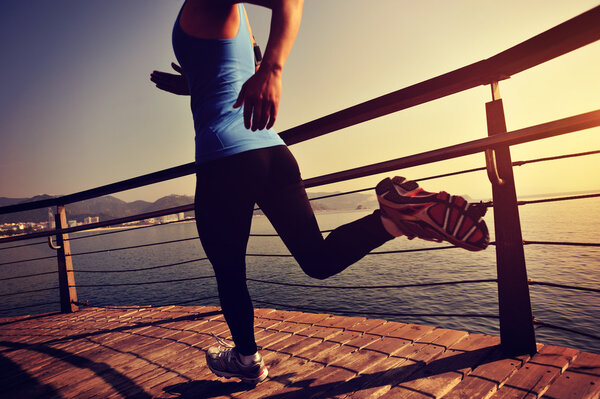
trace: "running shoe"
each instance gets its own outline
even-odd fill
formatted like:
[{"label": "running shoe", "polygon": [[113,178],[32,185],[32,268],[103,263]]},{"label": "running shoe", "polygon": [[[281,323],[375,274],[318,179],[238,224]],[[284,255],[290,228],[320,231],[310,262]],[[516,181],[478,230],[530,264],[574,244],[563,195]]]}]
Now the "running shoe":
[{"label": "running shoe", "polygon": [[258,354],[258,359],[253,361],[249,365],[245,365],[240,358],[240,354],[234,346],[228,344],[217,337],[218,342],[225,347],[210,347],[206,353],[206,362],[211,371],[218,376],[227,378],[236,377],[247,383],[254,384],[264,381],[267,377],[268,371],[260,354]]},{"label": "running shoe", "polygon": [[451,195],[445,192],[433,193],[424,190],[414,181],[407,180],[403,177],[396,176],[392,179],[388,178],[381,181],[376,187],[376,192],[381,210],[381,215],[388,230],[389,226],[397,228],[397,235],[404,234],[410,239],[416,237],[435,242],[447,241],[462,248],[472,251],[484,250],[489,245],[489,233],[483,217],[488,209],[481,203],[468,203],[463,197]]}]

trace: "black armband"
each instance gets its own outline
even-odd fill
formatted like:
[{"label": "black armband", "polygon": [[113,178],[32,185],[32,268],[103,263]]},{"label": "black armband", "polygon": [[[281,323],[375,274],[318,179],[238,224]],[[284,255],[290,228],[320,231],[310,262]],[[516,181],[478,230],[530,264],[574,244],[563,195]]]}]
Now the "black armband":
[{"label": "black armband", "polygon": [[253,47],[254,53],[255,67],[257,67],[261,64],[262,58],[262,54],[259,45],[255,43]]}]

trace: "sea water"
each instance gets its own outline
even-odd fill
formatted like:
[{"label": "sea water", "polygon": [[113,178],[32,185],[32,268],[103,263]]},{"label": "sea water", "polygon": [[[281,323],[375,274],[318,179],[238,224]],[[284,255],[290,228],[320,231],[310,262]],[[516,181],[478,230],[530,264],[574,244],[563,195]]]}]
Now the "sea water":
[{"label": "sea water", "polygon": [[[204,260],[137,272],[123,271],[185,262],[205,257],[199,240],[195,239],[160,245],[121,250],[116,248],[197,237],[195,223],[187,222],[126,231],[87,238],[90,232],[73,234],[71,244],[78,300],[101,306],[153,305],[158,306],[184,302],[189,305],[219,305],[214,278],[198,279],[213,274],[210,264]],[[423,287],[371,289],[338,289],[279,286],[250,281],[248,285],[256,306],[292,310],[298,307],[314,312],[370,317],[499,335],[498,319],[476,317],[435,317],[406,315],[443,313],[472,314],[499,314],[496,283],[485,283]],[[369,255],[339,274],[324,281],[307,278],[292,257],[247,256],[247,276],[251,278],[290,283],[337,286],[395,285],[496,278],[495,248],[491,246],[484,252],[471,252],[455,248],[431,251]],[[600,243],[600,198],[523,205],[519,209],[524,240],[536,241]],[[556,245],[525,245],[528,278],[532,280],[595,288],[600,288],[600,248]],[[48,259],[0,265],[0,317],[57,311],[60,307],[57,303],[18,309],[14,308],[58,301],[58,289],[9,296],[4,294],[58,287],[56,273],[33,277],[4,280],[11,277],[56,271],[56,259]],[[533,315],[540,321],[598,335],[600,311],[600,294],[542,286],[530,286]],[[544,327],[535,329],[538,342],[574,347],[582,350],[600,353],[600,341],[573,333]],[[38,245],[0,250],[0,263],[56,255],[43,241],[37,238]],[[279,238],[259,236],[250,238],[248,254],[290,254]],[[323,212],[316,215],[322,230],[330,229],[368,214],[368,210],[346,212]],[[373,252],[447,246],[443,244],[400,238],[387,243]],[[252,234],[267,234],[275,232],[264,216],[256,216],[253,221]],[[485,217],[493,239],[493,211]],[[13,247],[27,242],[1,244],[0,248]],[[166,283],[146,284],[158,281],[171,281]]]}]

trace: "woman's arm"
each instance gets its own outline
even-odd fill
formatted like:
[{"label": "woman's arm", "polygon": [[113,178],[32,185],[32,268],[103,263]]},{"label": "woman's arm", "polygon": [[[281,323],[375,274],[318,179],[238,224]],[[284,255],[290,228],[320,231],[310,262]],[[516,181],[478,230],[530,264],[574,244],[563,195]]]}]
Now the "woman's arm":
[{"label": "woman's arm", "polygon": [[[243,2],[267,7],[272,10],[272,14],[269,38],[261,64],[256,72],[243,86],[233,107],[244,107],[244,121],[246,128],[254,130],[272,127],[276,120],[281,94],[281,78],[283,67],[292,47],[299,29],[302,15],[303,0],[248,0]],[[208,36],[220,37],[226,29],[228,11],[242,0],[188,0],[189,17],[190,22],[205,18],[210,24],[199,24],[203,30],[209,29]],[[176,94],[190,95],[181,68],[173,64],[173,68],[180,74],[178,75],[157,71],[152,72],[151,79],[160,89]],[[220,26],[206,26],[216,24]]]},{"label": "woman's arm", "polygon": [[[261,65],[257,71],[243,86],[233,107],[244,106],[244,121],[246,128],[254,130],[272,127],[276,120],[281,94],[281,79],[283,67],[291,50],[299,29],[302,15],[303,0],[250,0],[245,2],[263,6],[272,9],[271,25],[269,37]],[[234,0],[231,4],[240,3]]]}]

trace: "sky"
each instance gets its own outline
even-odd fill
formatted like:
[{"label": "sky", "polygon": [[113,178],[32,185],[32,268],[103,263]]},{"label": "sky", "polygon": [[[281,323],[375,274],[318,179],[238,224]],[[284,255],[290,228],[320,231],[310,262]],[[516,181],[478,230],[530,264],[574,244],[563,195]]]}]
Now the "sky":
[{"label": "sky", "polygon": [[[194,134],[188,98],[161,92],[148,79],[153,69],[168,71],[174,58],[170,33],[182,0],[2,0],[0,10],[0,197],[23,198],[41,194],[64,195],[191,162],[194,158]],[[300,32],[283,72],[283,93],[276,129],[280,131],[485,59],[598,5],[594,0],[529,0],[434,0],[419,2],[404,0],[306,0]],[[485,103],[491,100],[490,87],[483,86],[292,146],[304,179],[486,137]],[[600,41],[500,82],[508,131],[600,109]],[[600,184],[600,155],[515,167],[516,188],[520,196],[573,191],[598,191]],[[559,137],[511,147],[513,161],[600,149],[599,127]],[[491,187],[484,172],[426,182],[425,189],[447,191],[482,199],[491,198]],[[126,201],[143,200],[152,201],[169,194],[193,195],[195,181],[191,176],[114,195]],[[483,153],[467,157],[394,172],[413,179],[484,165]],[[246,6],[255,37],[264,50],[269,31],[270,11],[256,6]],[[318,191],[341,191],[374,186],[383,176],[379,175],[321,187]]]}]

